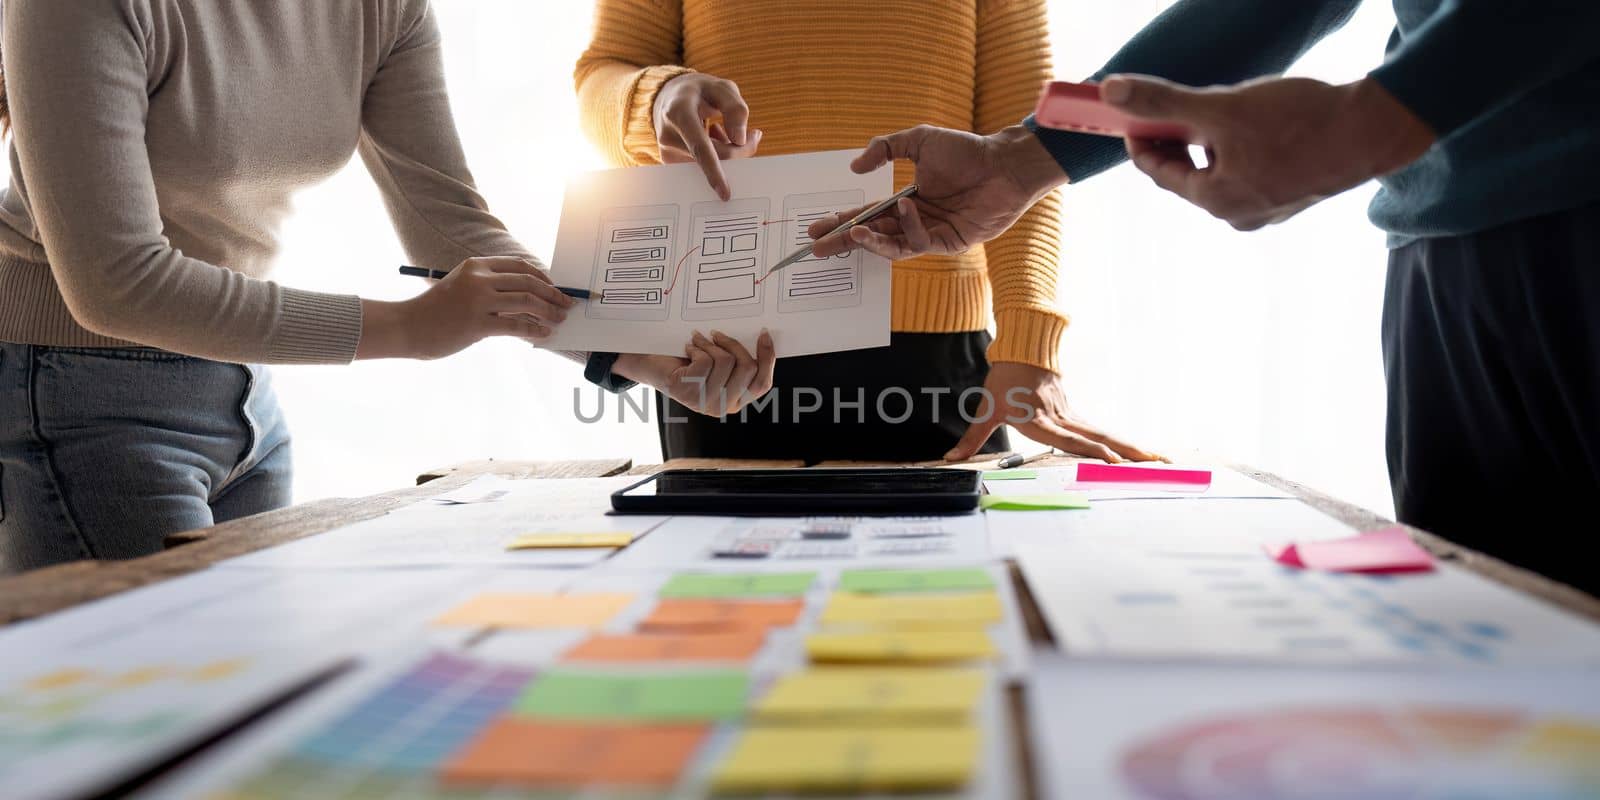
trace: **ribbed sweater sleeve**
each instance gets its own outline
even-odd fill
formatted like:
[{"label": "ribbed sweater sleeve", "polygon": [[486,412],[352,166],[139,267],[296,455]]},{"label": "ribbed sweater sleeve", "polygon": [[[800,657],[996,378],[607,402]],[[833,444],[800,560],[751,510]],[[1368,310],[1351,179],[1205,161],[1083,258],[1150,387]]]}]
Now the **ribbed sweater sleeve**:
[{"label": "ribbed sweater sleeve", "polygon": [[69,311],[81,326],[100,335],[221,361],[275,363],[338,363],[352,360],[360,335],[361,309],[359,298],[294,290],[183,255],[166,240],[146,145],[147,85],[158,81],[144,48],[149,20],[141,18],[139,5],[126,0],[9,0],[5,4],[4,35],[5,74],[11,97],[20,170],[29,187],[32,211],[56,281]]},{"label": "ribbed sweater sleeve", "polygon": [[660,163],[653,120],[654,101],[663,83],[692,70],[681,66],[682,12],[681,0],[600,0],[597,5],[593,37],[590,45],[577,62],[574,77],[578,97],[580,120],[586,134],[612,164],[623,166]]},{"label": "ribbed sweater sleeve", "polygon": [[[1024,214],[1008,232],[984,246],[993,297],[996,337],[988,352],[989,361],[1023,363],[1059,372],[1059,350],[1068,319],[1057,310],[1057,274],[1061,254],[1059,197],[1053,193]],[[976,30],[975,131],[987,134],[1011,124],[1033,107],[1040,85],[1052,75],[1046,4],[1043,0],[983,0],[979,3]]]}]

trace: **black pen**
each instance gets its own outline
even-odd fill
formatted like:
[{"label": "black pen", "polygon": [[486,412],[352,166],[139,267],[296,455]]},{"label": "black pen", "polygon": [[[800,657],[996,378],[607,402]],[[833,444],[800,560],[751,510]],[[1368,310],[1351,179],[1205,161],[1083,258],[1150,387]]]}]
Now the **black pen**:
[{"label": "black pen", "polygon": [[[443,279],[448,275],[448,271],[431,269],[423,267],[408,265],[404,265],[398,268],[401,275],[437,279]],[[586,289],[557,286],[558,291],[570,297],[586,300],[592,298],[592,292]]]}]

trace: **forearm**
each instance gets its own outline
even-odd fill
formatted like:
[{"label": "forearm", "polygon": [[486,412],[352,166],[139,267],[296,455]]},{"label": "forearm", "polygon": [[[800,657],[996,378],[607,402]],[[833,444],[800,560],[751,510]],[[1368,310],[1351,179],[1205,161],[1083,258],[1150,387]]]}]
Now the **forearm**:
[{"label": "forearm", "polygon": [[191,259],[168,250],[147,259],[132,260],[82,255],[76,247],[52,247],[47,241],[47,251],[63,298],[78,324],[99,335],[214,361],[271,364],[343,364],[355,357],[363,328],[362,301],[356,297],[298,290]]},{"label": "forearm", "polygon": [[[1230,84],[1283,71],[1320,40],[1342,26],[1361,4],[1358,0],[1181,0],[1155,19],[1124,45],[1090,80],[1118,73],[1148,74],[1192,86]],[[1122,141],[1112,138],[1039,128],[1030,116],[1027,122],[1072,181],[1079,182],[1123,162],[1128,157]]]}]

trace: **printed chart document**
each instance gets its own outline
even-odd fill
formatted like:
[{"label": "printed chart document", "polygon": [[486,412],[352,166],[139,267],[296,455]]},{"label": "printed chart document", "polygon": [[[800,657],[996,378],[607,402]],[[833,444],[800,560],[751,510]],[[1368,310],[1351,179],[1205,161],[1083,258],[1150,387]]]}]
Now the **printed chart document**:
[{"label": "printed chart document", "polygon": [[[1270,499],[1199,498],[1182,499],[1130,499],[1113,502],[1092,501],[1088,510],[1048,511],[990,511],[984,512],[995,557],[1009,557],[1025,542],[1053,543],[1064,540],[1092,540],[1110,543],[1141,540],[1168,539],[1178,542],[1211,540],[1264,545],[1287,541],[1309,541],[1350,537],[1356,531],[1301,502]],[[1024,480],[989,483],[991,494],[995,486],[1028,483]]]},{"label": "printed chart document", "polygon": [[[427,622],[459,591],[492,585],[497,570],[466,568],[419,571],[381,570],[239,570],[211,568],[0,630],[0,652],[28,654],[25,662],[37,663],[59,653],[119,644],[137,648],[141,641],[168,641],[168,630],[180,631],[198,652],[228,648],[255,654],[307,651],[323,656],[350,655],[394,641],[424,640],[446,646],[463,637],[428,627]],[[149,653],[161,655],[159,647],[152,645]],[[523,570],[504,572],[523,576]]]},{"label": "printed chart document", "polygon": [[913,517],[674,517],[615,557],[608,565],[620,569],[730,568],[753,571],[791,571],[798,564],[849,566],[891,566],[954,561],[982,562],[990,558],[983,515],[964,515]]},{"label": "printed chart document", "polygon": [[1393,663],[1441,665],[1600,667],[1600,627],[1449,564],[1428,573],[1381,575],[1305,571],[1279,565],[1250,543],[1173,537],[1111,541],[1028,542],[1017,548],[1018,559],[1046,619],[1065,651],[1079,657],[1233,660],[1334,664]]},{"label": "printed chart document", "polygon": [[1254,800],[1331,800],[1349,798],[1529,798],[1575,800],[1600,795],[1600,773],[1595,770],[1596,742],[1600,742],[1600,696],[1593,673],[1504,670],[1320,670],[1232,666],[1105,663],[1039,656],[1028,689],[1036,763],[1041,767],[1044,797],[1108,800],[1204,800],[1212,798],[1250,798]]},{"label": "printed chart document", "polygon": [[616,548],[509,549],[519,538],[532,534],[565,536],[610,533],[644,534],[662,522],[665,517],[609,515],[611,493],[639,481],[638,477],[526,480],[513,480],[493,476],[481,478],[438,499],[427,499],[371,520],[223,562],[221,568],[262,567],[321,568],[378,567],[505,566],[574,568],[593,565],[609,557]]},{"label": "printed chart document", "polygon": [[0,671],[0,788],[7,800],[49,800],[97,795],[138,774],[141,770],[216,733],[337,665],[338,655],[302,651],[265,655],[252,646],[212,646],[178,630],[162,634],[32,657],[12,658]]},{"label": "printed chart document", "polygon": [[769,268],[811,240],[806,229],[818,218],[892,195],[892,169],[858,176],[848,168],[856,150],[734,160],[722,163],[734,197],[722,203],[708,186],[699,167],[691,163],[606,170],[575,177],[567,187],[551,272],[558,285],[589,289],[594,296],[579,303],[545,346],[552,349],[650,353],[681,356],[693,332],[719,330],[743,342],[753,352],[761,329],[770,330],[779,357],[886,346],[889,342],[890,262],[861,250],[828,258],[807,257],[775,274]]}]

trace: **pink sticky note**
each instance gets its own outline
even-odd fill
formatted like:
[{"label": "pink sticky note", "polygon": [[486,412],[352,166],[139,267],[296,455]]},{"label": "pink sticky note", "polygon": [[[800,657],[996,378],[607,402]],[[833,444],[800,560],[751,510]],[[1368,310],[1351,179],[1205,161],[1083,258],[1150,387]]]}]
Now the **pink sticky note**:
[{"label": "pink sticky note", "polygon": [[1212,480],[1212,471],[1201,469],[1184,469],[1080,462],[1077,466],[1076,479],[1077,483],[1100,483],[1133,484],[1147,487],[1152,486],[1168,485],[1192,491],[1208,488]]},{"label": "pink sticky note", "polygon": [[1433,557],[1414,542],[1404,527],[1397,525],[1343,539],[1292,543],[1263,547],[1269,556],[1280,563],[1297,568],[1335,572],[1392,573],[1433,570]]}]

